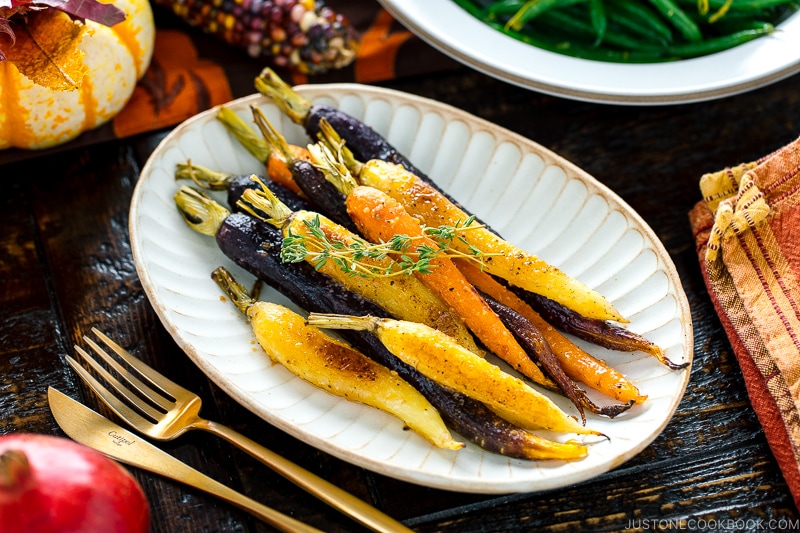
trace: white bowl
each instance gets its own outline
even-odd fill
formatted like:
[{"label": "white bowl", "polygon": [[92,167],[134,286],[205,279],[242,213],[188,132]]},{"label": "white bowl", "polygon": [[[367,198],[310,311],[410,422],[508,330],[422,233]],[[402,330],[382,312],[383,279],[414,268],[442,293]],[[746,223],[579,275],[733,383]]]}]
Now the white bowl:
[{"label": "white bowl", "polygon": [[800,13],[794,14],[778,26],[775,33],[725,51],[702,57],[665,63],[633,64],[612,63],[575,58],[537,48],[503,34],[478,20],[452,1],[408,0],[379,0],[382,5],[401,23],[425,41],[455,59],[486,74],[513,84],[556,96],[591,102],[631,105],[679,104],[720,98],[752,90],[786,78],[800,70]]}]

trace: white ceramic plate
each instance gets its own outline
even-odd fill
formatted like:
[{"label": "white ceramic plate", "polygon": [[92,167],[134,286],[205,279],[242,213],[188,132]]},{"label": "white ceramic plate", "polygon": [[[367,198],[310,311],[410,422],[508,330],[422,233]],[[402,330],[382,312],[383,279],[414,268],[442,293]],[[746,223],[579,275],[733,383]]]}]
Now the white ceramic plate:
[{"label": "white ceramic plate", "polygon": [[[588,458],[575,462],[513,460],[470,445],[460,451],[441,451],[402,427],[400,420],[371,408],[338,399],[303,382],[281,367],[272,365],[256,343],[248,324],[209,277],[213,269],[224,264],[246,285],[254,279],[221,254],[212,239],[194,232],[183,222],[174,205],[175,164],[188,161],[233,173],[260,172],[263,168],[215,121],[213,109],[180,124],[156,149],[143,170],[131,203],[130,232],[134,259],[143,287],[165,327],[200,369],[243,406],[297,438],[349,462],[401,480],[454,491],[497,493],[546,490],[582,481],[616,467],[645,448],[666,426],[683,395],[690,371],[671,371],[647,355],[614,353],[592,347],[587,348],[629,376],[650,399],[613,421],[589,415],[589,424],[611,438],[591,445]],[[372,125],[463,203],[501,233],[604,293],[631,322],[630,327],[661,345],[675,362],[692,360],[692,326],[687,300],[668,254],[645,223],[611,191],[578,168],[535,143],[475,117],[442,104],[401,93],[360,85],[317,85],[297,88],[307,98],[334,105]],[[249,105],[257,105],[292,144],[308,143],[301,129],[284,118],[274,105],[258,94],[228,104],[247,121],[253,120]],[[281,295],[266,289],[261,298],[287,303]],[[568,411],[572,409],[561,397],[554,399]]]},{"label": "white ceramic plate", "polygon": [[380,0],[381,4],[402,24],[430,44],[458,61],[501,80],[544,93],[584,101],[632,105],[674,104],[715,99],[752,90],[783,79],[800,70],[800,12],[781,23],[774,34],[713,55],[668,63],[644,64],[620,64],[573,58],[533,47],[503,34],[482,23],[450,0]]}]

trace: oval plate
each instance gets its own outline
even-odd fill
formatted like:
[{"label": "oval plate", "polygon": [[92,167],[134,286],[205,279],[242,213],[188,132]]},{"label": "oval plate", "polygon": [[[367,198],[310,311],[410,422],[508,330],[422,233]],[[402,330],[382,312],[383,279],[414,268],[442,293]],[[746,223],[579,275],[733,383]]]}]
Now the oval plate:
[{"label": "oval plate", "polygon": [[590,102],[631,105],[677,104],[716,99],[752,90],[786,78],[800,70],[800,13],[795,13],[780,25],[774,34],[716,54],[681,61],[646,64],[623,64],[579,59],[536,48],[509,37],[481,22],[450,0],[431,2],[427,0],[380,0],[381,4],[402,24],[428,43],[454,59],[486,74],[513,84],[552,95]]},{"label": "oval plate", "polygon": [[[645,448],[666,426],[684,393],[690,370],[672,371],[642,353],[618,353],[581,345],[629,376],[649,399],[613,421],[589,415],[589,424],[611,438],[591,444],[588,458],[575,462],[514,460],[469,445],[460,451],[439,450],[403,426],[399,420],[380,411],[331,396],[272,364],[257,344],[250,326],[209,277],[213,269],[223,264],[246,286],[254,279],[223,256],[212,239],[196,233],[184,223],[172,200],[178,185],[174,178],[175,164],[187,161],[231,173],[263,173],[263,167],[226,132],[211,109],[181,124],[162,141],[143,168],[130,208],[130,235],[135,264],[144,289],[165,327],[195,364],[234,399],[265,420],[305,442],[349,462],[394,478],[422,485],[461,492],[498,493],[547,490],[585,480],[616,467]],[[536,253],[605,294],[631,322],[630,327],[661,345],[674,362],[691,361],[693,344],[690,311],[673,263],[651,229],[611,191],[571,163],[525,138],[446,105],[406,94],[373,87],[339,84],[298,87],[298,92],[315,101],[336,106],[372,125],[463,203],[509,239]],[[308,137],[265,98],[256,94],[227,104],[250,124],[250,105],[258,106],[291,143],[306,145]],[[282,295],[266,287],[261,298],[291,305]],[[553,399],[569,412],[574,412],[562,397]]]}]

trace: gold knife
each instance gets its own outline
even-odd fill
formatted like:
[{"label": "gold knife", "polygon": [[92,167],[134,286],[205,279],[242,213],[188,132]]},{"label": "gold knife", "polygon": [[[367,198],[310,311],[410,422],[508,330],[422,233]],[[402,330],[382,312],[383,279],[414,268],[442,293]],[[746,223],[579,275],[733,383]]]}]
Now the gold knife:
[{"label": "gold knife", "polygon": [[123,463],[149,471],[180,482],[218,497],[252,514],[281,531],[288,533],[323,533],[322,531],[305,524],[249,498],[214,480],[182,462],[130,432],[56,389],[48,387],[48,399],[50,408],[56,421],[65,433],[74,440],[101,452]]}]

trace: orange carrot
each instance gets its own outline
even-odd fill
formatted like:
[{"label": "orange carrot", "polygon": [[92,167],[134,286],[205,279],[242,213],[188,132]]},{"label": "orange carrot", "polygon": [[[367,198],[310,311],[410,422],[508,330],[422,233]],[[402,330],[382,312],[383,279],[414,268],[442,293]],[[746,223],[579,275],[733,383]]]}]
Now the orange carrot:
[{"label": "orange carrot", "polygon": [[[543,295],[584,316],[595,319],[627,322],[606,298],[580,281],[571,277],[553,265],[503,239],[482,224],[477,224],[451,243],[454,249],[468,254],[472,248],[491,255],[484,263],[484,268],[491,273],[505,279],[514,285],[534,293]],[[365,162],[357,161],[350,150],[345,146],[338,133],[325,121],[320,121],[321,141],[357,179],[359,185],[375,187],[401,203],[412,216],[419,217],[428,227],[451,226],[465,223],[471,216],[433,185],[400,165],[380,159],[372,159]]]},{"label": "orange carrot", "polygon": [[[253,112],[262,135],[259,137],[253,129],[233,111],[223,106],[219,108],[216,117],[225,127],[240,143],[246,149],[259,161],[264,164],[268,177],[273,181],[280,184],[299,195],[303,196],[303,192],[294,180],[289,164],[290,160],[310,160],[310,155],[304,147],[289,144],[266,119],[260,111],[254,109]],[[263,118],[263,123],[259,123],[259,118]]]},{"label": "orange carrot", "polygon": [[524,316],[539,328],[562,367],[569,377],[617,400],[626,403],[632,400],[637,403],[643,402],[648,397],[639,392],[638,388],[629,381],[625,376],[602,361],[581,349],[547,322],[526,303],[506,287],[468,261],[455,259],[454,263],[468,281],[479,290]]},{"label": "orange carrot", "polygon": [[[455,239],[451,245],[454,249],[468,254],[471,246],[491,255],[483,265],[487,271],[505,279],[511,284],[537,294],[541,294],[589,318],[627,322],[606,298],[595,290],[538,257],[501,238],[497,234],[482,226],[476,224],[473,230],[463,233],[464,240]],[[423,180],[398,165],[378,160],[370,160],[359,167],[358,182],[362,185],[375,187],[399,201],[413,216],[420,217],[427,226],[434,227],[464,223],[469,217],[465,211]]]},{"label": "orange carrot", "polygon": [[303,147],[289,144],[283,136],[279,133],[258,108],[252,108],[255,123],[259,128],[266,143],[270,150],[266,163],[267,173],[270,179],[286,187],[301,196],[305,195],[295,180],[292,168],[295,161],[311,161],[311,156],[307,149]]},{"label": "orange carrot", "polygon": [[[284,154],[274,149],[267,161],[266,167],[268,177],[273,181],[282,185],[300,196],[306,196],[297,184],[289,167],[289,163]],[[308,153],[304,148],[294,145],[289,145],[293,159],[308,160]]]},{"label": "orange carrot", "polygon": [[[422,323],[441,330],[467,349],[483,356],[483,350],[477,346],[463,319],[432,290],[415,277],[404,275],[397,277],[377,277],[363,276],[342,268],[342,263],[333,258],[320,261],[316,253],[326,249],[322,242],[336,243],[335,247],[344,248],[364,244],[363,239],[327,218],[314,212],[303,210],[293,212],[262,184],[261,190],[246,190],[238,203],[239,207],[256,218],[279,228],[285,239],[281,246],[284,253],[293,247],[289,242],[298,238],[305,243],[302,247],[305,251],[296,259],[305,261],[321,273],[341,283],[342,287],[375,303],[392,316],[402,319]],[[382,272],[395,270],[395,261],[389,256],[364,258],[359,261],[366,270],[376,269]]]},{"label": "orange carrot", "polygon": [[[440,298],[454,308],[463,318],[467,325],[486,347],[534,382],[553,388],[553,384],[530,358],[499,318],[461,273],[450,259],[440,255],[430,259],[430,272],[414,274],[425,284],[438,294]],[[388,241],[396,235],[405,235],[414,238],[405,254],[415,254],[422,245],[437,249],[439,244],[426,236],[419,220],[408,214],[400,203],[375,188],[358,186],[347,197],[347,210],[356,225],[366,238],[375,242]]]}]

